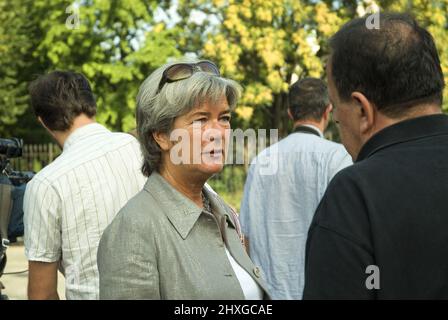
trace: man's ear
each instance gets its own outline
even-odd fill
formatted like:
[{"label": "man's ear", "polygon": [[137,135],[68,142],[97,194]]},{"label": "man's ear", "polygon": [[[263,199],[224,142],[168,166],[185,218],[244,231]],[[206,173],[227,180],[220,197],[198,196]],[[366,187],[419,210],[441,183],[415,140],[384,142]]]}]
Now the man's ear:
[{"label": "man's ear", "polygon": [[360,132],[363,134],[369,133],[374,126],[376,114],[376,109],[375,105],[366,98],[364,94],[354,91],[356,92],[352,92],[351,96],[355,103],[359,106],[360,126]]},{"label": "man's ear", "polygon": [[49,131],[48,127],[47,127],[40,116],[37,117],[39,123],[48,131]]},{"label": "man's ear", "polygon": [[168,134],[159,132],[155,132],[151,134],[153,135],[153,137],[157,143],[163,151],[169,151],[171,146],[171,142],[169,138]]},{"label": "man's ear", "polygon": [[330,117],[330,115],[333,109],[333,105],[330,103],[326,108],[324,113],[323,116],[324,120],[327,121]]},{"label": "man's ear", "polygon": [[287,110],[288,117],[293,121],[294,121],[294,119],[292,115],[291,109],[289,107]]},{"label": "man's ear", "polygon": [[45,129],[48,133],[57,143],[61,149],[63,148],[63,144],[58,137],[57,132],[58,131],[53,131],[52,129],[48,128],[46,124],[44,122],[40,116],[37,117],[38,121]]},{"label": "man's ear", "polygon": [[37,117],[39,118],[37,118],[40,124],[45,128],[48,133],[54,137],[54,133],[53,130],[49,129],[44,122],[40,116]]}]

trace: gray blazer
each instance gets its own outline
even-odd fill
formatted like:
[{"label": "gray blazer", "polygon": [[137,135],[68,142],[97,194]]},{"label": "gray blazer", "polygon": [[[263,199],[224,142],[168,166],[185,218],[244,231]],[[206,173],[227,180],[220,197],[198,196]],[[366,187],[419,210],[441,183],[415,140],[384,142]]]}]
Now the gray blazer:
[{"label": "gray blazer", "polygon": [[98,263],[100,283],[100,299],[245,299],[237,278],[225,252],[225,246],[242,268],[246,270],[265,292],[265,298],[268,298],[265,284],[261,278],[260,269],[253,264],[245,250],[236,231],[231,210],[220,197],[205,188],[203,190],[209,198],[213,214],[203,211],[191,201],[176,190],[157,173],[153,173],[148,179],[143,189],[123,207],[102,235],[98,251]]}]

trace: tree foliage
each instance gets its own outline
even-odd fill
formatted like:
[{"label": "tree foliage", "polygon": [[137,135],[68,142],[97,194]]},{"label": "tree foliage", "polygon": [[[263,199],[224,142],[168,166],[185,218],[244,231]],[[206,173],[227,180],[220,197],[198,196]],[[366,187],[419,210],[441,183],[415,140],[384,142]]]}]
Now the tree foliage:
[{"label": "tree foliage", "polygon": [[[98,101],[98,121],[115,130],[127,131],[135,126],[135,97],[142,80],[155,68],[173,58],[188,54],[210,59],[218,63],[223,74],[240,82],[244,88],[242,100],[236,111],[235,127],[279,128],[281,136],[288,132],[286,92],[290,84],[297,79],[308,76],[324,78],[329,38],[344,23],[374,4],[372,0],[269,0],[173,0],[169,1],[143,0],[79,0],[79,25],[73,29],[75,9],[72,2],[60,0],[0,0],[0,135],[21,135],[31,142],[39,142],[46,137],[38,127],[28,105],[27,85],[36,75],[57,69],[84,72],[91,82]],[[397,0],[377,0],[380,10],[410,12],[434,35],[440,54],[444,73],[448,81],[448,31],[448,0]],[[446,88],[444,108],[448,110],[448,88]]]},{"label": "tree foliage", "polygon": [[[266,1],[260,0],[221,0],[189,2],[180,0],[180,13],[183,17],[184,38],[192,39],[191,43],[200,44],[199,55],[218,61],[224,74],[241,82],[244,86],[243,98],[237,110],[238,115],[249,125],[253,127],[261,126],[280,129],[280,135],[286,134],[288,120],[286,114],[287,105],[285,95],[290,84],[298,78],[310,76],[324,78],[325,74],[324,68],[328,54],[328,40],[340,27],[344,23],[362,13],[374,12],[369,9],[376,7],[383,11],[411,12],[433,34],[438,46],[446,79],[448,79],[448,49],[443,45],[447,40],[447,1],[378,1],[377,7],[373,1],[333,1],[277,0]],[[192,10],[202,12],[209,17],[205,24],[195,25],[191,20]],[[445,99],[445,108],[448,108],[448,103]]]},{"label": "tree foliage", "polygon": [[[19,0],[12,2],[19,10],[16,14],[9,6],[7,13],[3,12],[17,27],[11,29],[7,20],[2,20],[1,26],[6,45],[1,66],[2,86],[17,87],[17,93],[12,91],[9,98],[1,101],[2,122],[6,125],[27,120],[28,113],[16,120],[27,108],[26,86],[35,76],[55,69],[79,71],[85,74],[91,82],[97,98],[98,110],[97,120],[114,130],[127,131],[135,127],[135,97],[141,82],[155,68],[166,62],[168,58],[179,56],[180,52],[176,48],[175,28],[167,29],[163,23],[157,23],[154,19],[154,14],[158,6],[158,1],[134,0],[121,1],[113,0],[82,1],[78,6],[78,12],[68,1],[56,0]],[[20,46],[19,41],[27,43],[18,59],[14,56]],[[7,7],[11,2],[4,0],[0,0],[0,6]],[[75,12],[79,20],[79,25],[74,20]],[[11,37],[14,41],[6,41]],[[33,140],[31,135],[28,140]]]}]

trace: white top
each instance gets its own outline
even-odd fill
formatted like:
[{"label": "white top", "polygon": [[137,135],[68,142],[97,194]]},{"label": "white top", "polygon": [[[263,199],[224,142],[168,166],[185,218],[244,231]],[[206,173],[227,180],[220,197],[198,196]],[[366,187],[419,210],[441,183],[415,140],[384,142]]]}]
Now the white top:
[{"label": "white top", "polygon": [[24,201],[25,251],[28,259],[32,261],[53,262],[61,260],[61,270],[65,275],[66,299],[99,299],[99,282],[97,266],[97,250],[100,238],[105,228],[127,201],[143,188],[146,179],[141,172],[142,157],[137,140],[133,136],[123,133],[112,133],[100,124],[94,123],[79,128],[72,133],[65,142],[62,154],[53,162],[40,171],[27,185]]},{"label": "white top", "polygon": [[[290,135],[260,153],[251,164],[245,186],[243,200],[241,206],[240,221],[243,232],[248,239],[251,258],[256,265],[260,266],[267,282],[268,291],[272,299],[301,299],[304,285],[305,246],[309,227],[318,204],[333,176],[340,170],[352,164],[351,158],[342,145],[323,139],[321,131],[319,136],[308,133],[297,132]],[[275,165],[271,167],[277,170],[266,170],[264,164]]]},{"label": "white top", "polygon": [[225,248],[227,256],[236,275],[244,294],[246,300],[263,300],[263,291],[257,283],[236,261],[232,256],[229,251]]}]

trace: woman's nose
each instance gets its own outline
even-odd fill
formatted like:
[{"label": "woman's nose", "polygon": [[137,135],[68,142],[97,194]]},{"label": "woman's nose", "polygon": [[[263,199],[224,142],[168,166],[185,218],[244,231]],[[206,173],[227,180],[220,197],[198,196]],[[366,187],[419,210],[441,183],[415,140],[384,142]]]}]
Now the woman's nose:
[{"label": "woman's nose", "polygon": [[207,135],[206,140],[213,141],[219,141],[222,139],[223,139],[225,132],[225,128],[221,125],[219,121],[212,121],[212,122],[207,131]]}]

